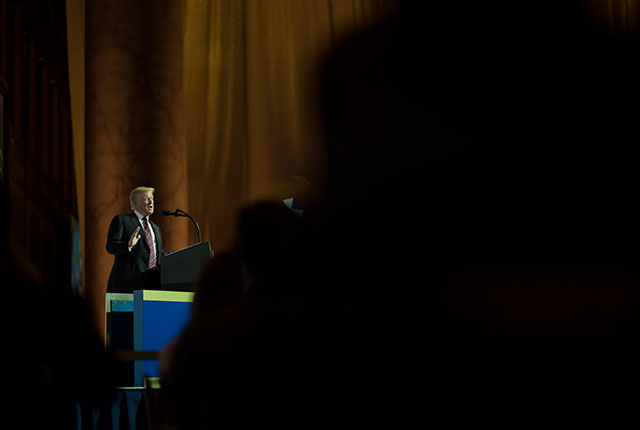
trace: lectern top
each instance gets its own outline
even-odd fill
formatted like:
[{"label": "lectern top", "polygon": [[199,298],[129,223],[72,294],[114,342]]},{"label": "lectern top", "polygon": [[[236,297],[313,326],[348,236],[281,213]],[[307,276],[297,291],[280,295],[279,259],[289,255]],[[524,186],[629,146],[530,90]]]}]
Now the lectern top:
[{"label": "lectern top", "polygon": [[151,301],[174,302],[192,302],[194,297],[195,293],[191,292],[174,291],[154,290],[140,290],[133,293],[142,293],[142,301]]}]

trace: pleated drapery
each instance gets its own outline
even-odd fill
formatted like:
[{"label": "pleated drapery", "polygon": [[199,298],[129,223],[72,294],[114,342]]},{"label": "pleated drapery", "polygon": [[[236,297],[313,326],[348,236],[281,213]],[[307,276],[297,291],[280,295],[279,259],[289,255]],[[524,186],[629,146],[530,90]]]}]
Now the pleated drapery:
[{"label": "pleated drapery", "polygon": [[638,0],[581,0],[585,7],[592,17],[594,21],[598,22],[601,26],[609,31],[617,33],[625,34],[637,32],[640,21],[640,9]]},{"label": "pleated drapery", "polygon": [[79,18],[84,1],[68,0],[70,47],[70,77],[75,83],[72,87],[73,124],[79,206],[85,210],[80,215],[85,234],[83,242],[86,290],[100,330],[104,328],[104,295],[113,257],[106,253],[105,243],[109,220],[117,213],[129,210],[127,201],[129,189],[141,185],[157,187],[155,218],[166,236],[165,250],[176,250],[195,241],[195,229],[183,219],[162,219],[158,213],[163,209],[184,209],[198,220],[204,241],[210,241],[216,251],[233,245],[236,217],[240,208],[253,200],[295,198],[304,201],[319,189],[322,158],[316,121],[316,81],[318,68],[333,45],[353,31],[386,19],[397,8],[394,0],[259,0],[119,1],[93,1],[86,4],[86,51],[76,42],[85,27]]},{"label": "pleated drapery", "polygon": [[[76,182],[78,217],[81,239],[81,261],[85,261],[86,256],[85,243],[85,114],[85,0],[67,0],[66,6],[67,38],[70,102],[74,167]],[[86,285],[85,276],[86,272],[82,270],[82,285]]]},{"label": "pleated drapery", "polygon": [[359,28],[372,25],[390,15],[394,9],[394,1],[301,1],[283,0],[257,1],[213,1],[200,0],[186,2],[185,49],[185,109],[189,173],[189,207],[200,222],[203,234],[219,250],[232,245],[236,216],[239,209],[248,202],[265,199],[274,200],[295,197],[304,203],[316,193],[320,185],[323,157],[318,138],[316,89],[318,69],[334,43]]},{"label": "pleated drapery", "polygon": [[[324,158],[317,118],[317,77],[324,58],[338,42],[353,32],[391,16],[399,3],[393,0],[274,0],[88,1],[85,21],[84,0],[67,0],[72,120],[79,214],[83,235],[86,288],[100,325],[103,320],[104,294],[112,257],[103,249],[109,220],[114,214],[128,209],[126,196],[133,186],[144,185],[157,187],[157,210],[181,208],[195,217],[201,226],[203,240],[210,241],[217,252],[233,245],[237,212],[247,203],[264,199],[279,200],[293,196],[308,204],[321,187]],[[622,34],[637,31],[640,13],[637,0],[582,0],[586,9],[605,29]],[[188,224],[156,217],[167,236],[167,251],[193,243],[196,231]]]}]

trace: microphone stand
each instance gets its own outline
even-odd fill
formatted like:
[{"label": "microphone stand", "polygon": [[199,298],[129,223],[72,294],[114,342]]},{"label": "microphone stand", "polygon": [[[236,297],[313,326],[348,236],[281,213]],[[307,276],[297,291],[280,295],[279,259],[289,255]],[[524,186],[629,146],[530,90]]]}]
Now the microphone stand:
[{"label": "microphone stand", "polygon": [[183,216],[185,216],[191,219],[191,220],[194,224],[196,228],[198,237],[198,243],[202,242],[201,241],[201,233],[199,225],[193,217],[187,213],[179,209],[176,209],[176,213],[180,213]]},{"label": "microphone stand", "polygon": [[179,209],[177,209],[173,212],[166,210],[162,211],[163,215],[168,216],[172,216],[179,217],[177,216],[187,217],[191,219],[191,220],[194,224],[196,228],[198,237],[198,243],[201,243],[201,234],[199,225],[193,217],[187,213]]},{"label": "microphone stand", "polygon": [[176,209],[176,212],[179,212],[190,219],[196,227],[196,231],[198,232],[198,243],[202,242],[202,238],[200,236],[200,227],[194,218],[190,215],[184,211],[179,209]]}]

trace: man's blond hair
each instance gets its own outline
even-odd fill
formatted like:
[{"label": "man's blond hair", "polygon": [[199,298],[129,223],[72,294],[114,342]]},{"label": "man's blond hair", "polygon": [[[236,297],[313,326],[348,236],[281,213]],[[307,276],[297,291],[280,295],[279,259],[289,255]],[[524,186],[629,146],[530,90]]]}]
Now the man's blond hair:
[{"label": "man's blond hair", "polygon": [[132,210],[134,210],[134,204],[137,198],[140,194],[149,192],[154,195],[155,190],[154,188],[141,186],[141,187],[134,188],[130,193],[130,205]]}]

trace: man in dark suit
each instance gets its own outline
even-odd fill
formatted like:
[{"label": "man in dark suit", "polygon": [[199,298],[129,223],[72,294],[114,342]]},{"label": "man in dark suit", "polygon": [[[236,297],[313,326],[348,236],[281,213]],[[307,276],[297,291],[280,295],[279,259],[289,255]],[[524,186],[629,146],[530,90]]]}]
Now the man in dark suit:
[{"label": "man in dark suit", "polygon": [[106,246],[107,251],[115,256],[114,262],[108,282],[107,292],[118,293],[131,293],[126,284],[128,280],[145,271],[157,268],[160,259],[164,254],[161,233],[159,226],[152,222],[148,217],[154,212],[154,188],[144,187],[137,187],[130,192],[131,213],[116,215],[113,219],[109,228]]}]

